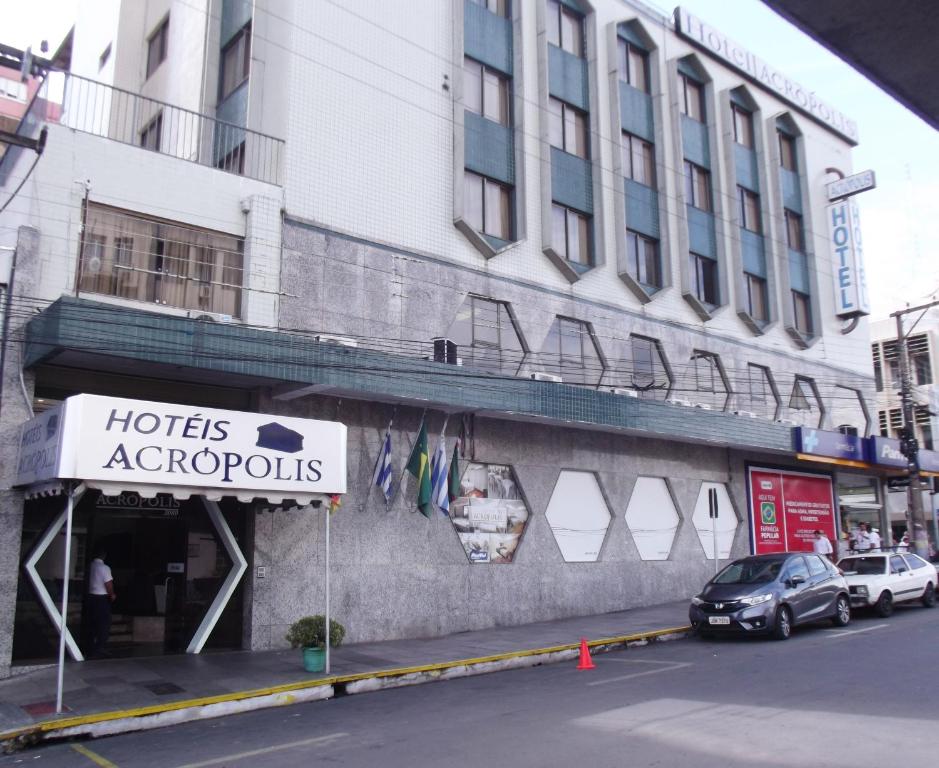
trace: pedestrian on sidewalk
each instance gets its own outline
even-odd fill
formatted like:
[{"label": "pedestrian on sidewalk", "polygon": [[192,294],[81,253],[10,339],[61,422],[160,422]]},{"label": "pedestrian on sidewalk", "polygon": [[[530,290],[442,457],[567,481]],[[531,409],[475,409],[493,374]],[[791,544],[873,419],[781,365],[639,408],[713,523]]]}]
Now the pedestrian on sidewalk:
[{"label": "pedestrian on sidewalk", "polygon": [[830,541],[821,530],[814,530],[813,550],[815,553],[826,557],[833,562],[833,548]]},{"label": "pedestrian on sidewalk", "polygon": [[100,546],[95,549],[95,555],[91,563],[86,601],[88,637],[87,641],[88,649],[87,654],[89,658],[98,658],[106,654],[105,647],[109,637],[111,622],[111,606],[116,598],[111,570],[105,562],[107,555],[105,550]]}]

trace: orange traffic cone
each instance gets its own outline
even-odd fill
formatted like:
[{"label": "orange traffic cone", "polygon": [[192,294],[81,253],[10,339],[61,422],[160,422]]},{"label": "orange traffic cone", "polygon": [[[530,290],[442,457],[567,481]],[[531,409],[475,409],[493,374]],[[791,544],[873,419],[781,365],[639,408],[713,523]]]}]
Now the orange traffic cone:
[{"label": "orange traffic cone", "polygon": [[579,670],[585,670],[594,669],[595,665],[591,658],[586,638],[582,638],[580,648],[579,662],[577,668]]}]

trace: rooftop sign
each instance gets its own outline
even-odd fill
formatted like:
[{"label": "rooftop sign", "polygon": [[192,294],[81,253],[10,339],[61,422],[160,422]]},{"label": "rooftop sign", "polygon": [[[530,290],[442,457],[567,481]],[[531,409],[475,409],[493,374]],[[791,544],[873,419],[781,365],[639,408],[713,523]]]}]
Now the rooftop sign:
[{"label": "rooftop sign", "polygon": [[826,184],[826,192],[829,202],[851,196],[875,188],[876,184],[875,174],[873,170],[868,170],[843,178],[830,183]]},{"label": "rooftop sign", "polygon": [[675,9],[675,23],[678,34],[726,63],[752,80],[775,93],[788,103],[796,107],[853,144],[858,143],[858,132],[856,123],[818,98],[815,94],[794,82],[741,46],[680,7]]}]

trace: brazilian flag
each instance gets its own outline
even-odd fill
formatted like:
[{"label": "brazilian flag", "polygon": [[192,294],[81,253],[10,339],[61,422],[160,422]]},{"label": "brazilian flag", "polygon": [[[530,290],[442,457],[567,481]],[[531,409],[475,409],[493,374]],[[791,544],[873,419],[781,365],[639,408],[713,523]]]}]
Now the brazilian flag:
[{"label": "brazilian flag", "polygon": [[417,439],[411,452],[406,469],[417,479],[418,489],[416,504],[419,510],[425,517],[430,518],[433,510],[431,481],[430,476],[430,467],[426,429],[424,422],[422,421]]}]

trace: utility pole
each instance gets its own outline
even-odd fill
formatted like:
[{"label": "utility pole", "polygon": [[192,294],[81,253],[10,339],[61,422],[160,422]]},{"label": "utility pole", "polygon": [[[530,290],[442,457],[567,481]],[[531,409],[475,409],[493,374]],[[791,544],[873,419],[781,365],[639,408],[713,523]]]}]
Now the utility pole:
[{"label": "utility pole", "polygon": [[[928,526],[922,502],[922,492],[918,456],[918,444],[915,431],[914,408],[912,386],[907,345],[907,338],[926,311],[939,304],[939,300],[927,304],[895,312],[890,315],[896,318],[900,384],[900,394],[903,423],[901,434],[901,451],[907,457],[910,482],[908,492],[907,523],[915,553],[929,560],[929,549]],[[903,325],[903,315],[921,311],[922,314],[908,331],[904,332]]]}]

